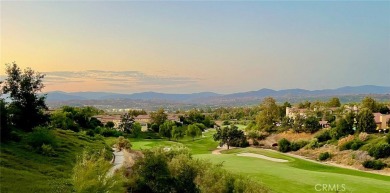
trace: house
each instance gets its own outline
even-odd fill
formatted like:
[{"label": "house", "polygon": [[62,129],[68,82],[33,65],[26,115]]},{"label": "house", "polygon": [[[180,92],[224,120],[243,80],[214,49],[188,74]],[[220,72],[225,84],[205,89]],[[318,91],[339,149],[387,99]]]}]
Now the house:
[{"label": "house", "polygon": [[308,109],[301,109],[293,107],[289,108],[291,107],[286,107],[286,116],[290,118],[295,119],[298,114],[303,117],[306,117],[306,111],[308,111]]},{"label": "house", "polygon": [[100,115],[92,116],[98,119],[100,121],[105,125],[106,123],[111,121],[112,122],[114,123],[114,128],[118,128],[121,121],[121,115],[120,115],[114,114],[116,115]]},{"label": "house", "polygon": [[387,126],[387,122],[388,122],[390,118],[390,114],[373,113],[376,125],[377,125],[377,130],[387,130],[390,128]]}]

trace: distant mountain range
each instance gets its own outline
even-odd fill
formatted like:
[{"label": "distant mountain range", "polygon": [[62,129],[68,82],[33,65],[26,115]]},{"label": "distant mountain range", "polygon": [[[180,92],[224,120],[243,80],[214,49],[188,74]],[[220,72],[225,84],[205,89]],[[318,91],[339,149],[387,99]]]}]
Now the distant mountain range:
[{"label": "distant mountain range", "polygon": [[390,99],[390,87],[382,86],[364,85],[366,86],[356,86],[354,87],[350,86],[333,89],[316,90],[294,89],[279,90],[263,89],[256,91],[242,92],[238,93],[226,94],[225,95],[212,92],[206,92],[187,94],[171,94],[152,92],[146,92],[130,94],[122,94],[106,92],[71,92],[69,93],[60,91],[56,91],[47,93],[47,101],[50,102],[72,101],[95,100],[110,100],[114,99],[143,100],[162,101],[182,103],[202,104],[215,103],[238,101],[242,102],[249,101],[258,100],[268,96],[280,99],[294,99],[337,96],[358,95],[368,95],[372,94],[381,95],[389,95],[389,101]]}]

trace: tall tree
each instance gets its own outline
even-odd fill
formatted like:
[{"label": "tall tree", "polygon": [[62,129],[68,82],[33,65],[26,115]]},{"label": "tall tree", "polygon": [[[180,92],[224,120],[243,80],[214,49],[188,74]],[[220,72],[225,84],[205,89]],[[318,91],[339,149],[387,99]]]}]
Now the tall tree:
[{"label": "tall tree", "polygon": [[8,125],[8,114],[5,101],[2,99],[0,99],[0,132],[1,140],[5,140],[8,139],[9,135],[11,131],[9,126]]},{"label": "tall tree", "polygon": [[48,115],[43,112],[48,109],[45,103],[45,99],[46,95],[38,95],[44,87],[43,80],[45,75],[28,68],[23,71],[19,68],[15,62],[14,63],[6,65],[6,71],[7,77],[4,81],[3,85],[2,90],[4,94],[8,94],[12,100],[9,106],[10,120],[13,126],[17,128],[22,129],[26,131],[32,131],[32,128],[39,125],[47,123],[49,119]]},{"label": "tall tree", "polygon": [[371,110],[373,112],[377,112],[379,111],[377,101],[370,97],[365,97],[362,101],[362,108],[367,108]]},{"label": "tall tree", "polygon": [[135,121],[134,122],[134,117],[129,114],[130,113],[125,113],[125,114],[121,116],[121,121],[119,125],[119,129],[120,129],[125,132],[130,133],[132,128]]},{"label": "tall tree", "polygon": [[172,129],[171,134],[173,139],[174,138],[177,141],[182,138],[183,138],[185,133],[184,134],[184,130],[183,127],[179,127],[175,126]]},{"label": "tall tree", "polygon": [[175,125],[175,123],[171,121],[165,121],[164,123],[160,125],[159,130],[159,134],[164,137],[166,137],[170,140],[172,136],[172,130]]},{"label": "tall tree", "polygon": [[240,140],[245,137],[244,132],[240,130],[238,130],[238,127],[233,125],[232,125],[229,127],[217,128],[217,132],[213,135],[214,140],[216,141],[220,141],[220,146],[224,145],[225,144],[227,145],[227,149],[229,149],[232,144],[233,141]]},{"label": "tall tree", "polygon": [[262,102],[260,106],[261,111],[260,112],[257,116],[256,119],[256,121],[260,129],[267,131],[271,131],[275,127],[275,123],[279,120],[279,109],[276,103],[275,99],[274,99],[270,97],[266,97]]},{"label": "tall tree", "polygon": [[334,97],[330,99],[328,103],[327,103],[329,107],[340,107],[341,105],[339,98],[335,97]]},{"label": "tall tree", "polygon": [[358,131],[363,132],[374,132],[376,128],[376,124],[374,118],[374,116],[371,110],[367,108],[365,108],[361,110],[357,116],[357,127]]},{"label": "tall tree", "polygon": [[202,135],[201,134],[201,130],[196,124],[192,124],[188,126],[187,129],[186,133],[188,137],[189,136],[192,137],[194,141],[195,137]]},{"label": "tall tree", "polygon": [[321,127],[320,123],[319,125],[319,120],[314,116],[310,116],[306,118],[304,122],[305,131],[308,132],[312,133],[318,131]]},{"label": "tall tree", "polygon": [[150,115],[151,120],[151,124],[155,124],[159,126],[164,123],[167,119],[167,115],[164,110],[165,109],[160,108],[158,111],[154,112],[153,111]]}]

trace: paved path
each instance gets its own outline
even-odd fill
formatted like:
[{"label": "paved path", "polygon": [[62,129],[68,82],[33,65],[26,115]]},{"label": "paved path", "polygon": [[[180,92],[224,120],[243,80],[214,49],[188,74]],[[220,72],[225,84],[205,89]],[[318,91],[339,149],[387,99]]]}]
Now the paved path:
[{"label": "paved path", "polygon": [[113,151],[114,157],[113,167],[109,170],[109,171],[107,175],[110,176],[112,176],[116,170],[120,169],[123,165],[124,161],[124,155],[123,150],[121,151],[117,151],[116,148],[113,148],[114,152]]}]

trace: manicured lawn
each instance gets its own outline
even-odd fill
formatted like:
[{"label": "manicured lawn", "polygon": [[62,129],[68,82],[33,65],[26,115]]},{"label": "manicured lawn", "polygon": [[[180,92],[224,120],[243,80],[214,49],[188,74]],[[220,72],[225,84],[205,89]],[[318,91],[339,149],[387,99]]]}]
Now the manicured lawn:
[{"label": "manicured lawn", "polygon": [[[327,187],[335,185],[339,187],[340,192],[363,192],[361,193],[372,192],[381,193],[390,192],[390,177],[352,170],[329,166],[311,162],[304,160],[292,157],[276,152],[271,152],[266,150],[251,148],[245,148],[226,151],[221,155],[204,154],[194,156],[203,159],[207,159],[214,163],[223,163],[223,167],[232,172],[248,176],[269,187],[276,192],[333,192],[330,187],[324,189],[328,191],[316,191],[316,185],[318,190],[324,190],[322,184],[326,184]],[[289,160],[287,163],[279,163],[258,158],[246,157],[240,157],[235,154],[244,152],[257,153],[271,157]],[[341,191],[344,185],[346,191]]]},{"label": "manicured lawn", "polygon": [[131,138],[130,140],[132,145],[132,149],[137,150],[145,149],[150,148],[157,146],[183,145],[187,146],[191,151],[192,154],[208,154],[218,146],[218,142],[216,142],[212,139],[212,135],[216,132],[213,129],[211,130],[206,131],[208,132],[204,132],[202,137],[198,137],[193,140],[192,138],[186,137],[177,141],[169,141],[165,139],[141,139]]}]

